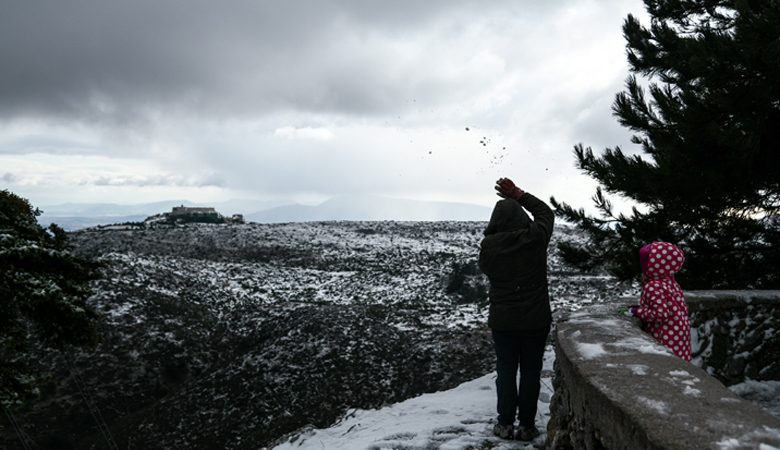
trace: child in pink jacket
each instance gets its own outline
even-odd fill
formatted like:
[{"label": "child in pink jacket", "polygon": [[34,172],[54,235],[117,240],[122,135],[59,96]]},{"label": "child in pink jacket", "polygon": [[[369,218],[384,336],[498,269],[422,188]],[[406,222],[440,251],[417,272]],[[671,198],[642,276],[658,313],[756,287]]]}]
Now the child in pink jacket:
[{"label": "child in pink jacket", "polygon": [[691,361],[691,331],[687,305],[684,299],[682,290],[673,275],[680,270],[684,261],[684,254],[678,247],[673,244],[665,242],[654,242],[640,248],[640,261],[642,269],[642,281],[643,285],[639,306],[631,308],[631,313],[642,320],[643,328],[659,342],[672,350],[674,354],[686,361]]}]

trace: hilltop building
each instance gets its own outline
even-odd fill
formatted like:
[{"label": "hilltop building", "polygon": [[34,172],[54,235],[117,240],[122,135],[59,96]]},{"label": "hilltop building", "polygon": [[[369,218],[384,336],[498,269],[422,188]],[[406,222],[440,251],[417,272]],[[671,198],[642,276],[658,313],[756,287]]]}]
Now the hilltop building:
[{"label": "hilltop building", "polygon": [[186,207],[183,205],[177,207],[173,207],[171,213],[169,213],[170,216],[176,218],[174,217],[193,215],[198,215],[202,214],[207,215],[219,215],[216,210],[212,207]]},{"label": "hilltop building", "polygon": [[171,224],[194,223],[212,223],[241,224],[246,223],[242,214],[234,214],[229,217],[224,216],[218,212],[212,207],[188,207],[181,205],[173,207],[171,211],[155,215],[150,217],[145,220],[146,223],[164,223]]}]

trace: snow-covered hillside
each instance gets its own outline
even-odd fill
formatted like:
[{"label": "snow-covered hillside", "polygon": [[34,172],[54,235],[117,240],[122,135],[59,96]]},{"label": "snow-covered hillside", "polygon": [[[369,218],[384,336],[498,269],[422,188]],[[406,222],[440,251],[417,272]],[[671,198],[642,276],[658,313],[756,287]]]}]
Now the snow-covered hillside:
[{"label": "snow-covered hillside", "polygon": [[[493,371],[492,343],[486,326],[485,281],[475,266],[483,222],[328,222],[291,224],[201,225],[141,230],[92,230],[71,235],[76,251],[97,257],[106,265],[90,301],[104,315],[101,344],[95,350],[61,353],[41,352],[39,360],[52,376],[39,402],[19,414],[21,423],[36,442],[54,442],[62,448],[102,448],[108,439],[135,448],[259,448],[305,426],[327,427],[351,408],[371,409],[426,393],[450,389]],[[560,263],[552,243],[549,269],[554,308],[570,310],[601,299],[636,292],[636,286],[616,284],[610,277],[578,274]],[[12,434],[0,429],[0,447],[17,448]],[[559,226],[553,239],[578,239],[572,230]],[[106,422],[111,436],[100,434],[98,423]],[[85,397],[101,414],[94,418]]]}]

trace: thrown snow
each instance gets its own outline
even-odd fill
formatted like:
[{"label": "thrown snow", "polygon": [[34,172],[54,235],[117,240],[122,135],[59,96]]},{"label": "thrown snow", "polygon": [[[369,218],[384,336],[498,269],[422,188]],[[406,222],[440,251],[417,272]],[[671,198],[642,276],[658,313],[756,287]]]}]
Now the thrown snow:
[{"label": "thrown snow", "polygon": [[[483,448],[532,450],[533,444],[541,445],[546,438],[545,430],[549,417],[549,403],[553,392],[550,378],[542,378],[536,423],[542,434],[532,443],[502,440],[492,435],[496,414],[495,374],[491,373],[479,378],[462,384],[452,390],[426,394],[377,410],[355,410],[331,428],[311,429],[276,446],[274,450],[335,448],[342,449],[395,448],[414,449],[438,448],[443,450],[450,449]],[[549,349],[545,355],[545,366],[551,363],[555,355]]]}]

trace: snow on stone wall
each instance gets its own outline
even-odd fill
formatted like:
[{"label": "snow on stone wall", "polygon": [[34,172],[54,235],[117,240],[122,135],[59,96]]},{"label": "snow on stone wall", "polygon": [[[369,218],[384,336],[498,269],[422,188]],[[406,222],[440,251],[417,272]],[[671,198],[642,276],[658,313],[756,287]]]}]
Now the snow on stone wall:
[{"label": "snow on stone wall", "polygon": [[[550,408],[551,416],[548,425],[548,447],[554,449],[705,449],[780,448],[780,421],[756,405],[740,398],[702,368],[678,358],[642,331],[635,320],[617,314],[618,307],[631,303],[621,301],[587,307],[560,319],[554,336],[556,347],[555,376],[553,382],[555,393]],[[708,293],[691,296],[698,358],[714,365],[721,354],[734,354],[734,360],[759,361],[760,357],[747,350],[751,337],[760,335],[770,342],[775,338],[767,319],[771,311],[757,305],[758,301],[747,295],[731,296],[732,300],[718,300],[719,294]],[[732,353],[722,347],[722,338],[712,339],[710,333],[723,327],[724,336],[733,336],[739,347]],[[726,364],[706,367],[713,373],[722,373],[721,367],[737,367]],[[771,369],[764,370],[751,363],[743,366],[767,375]],[[745,315],[734,314],[740,310],[732,302],[744,304]],[[764,343],[763,352],[770,348]],[[698,300],[705,297],[717,300]],[[752,333],[750,326],[758,326]]]}]

